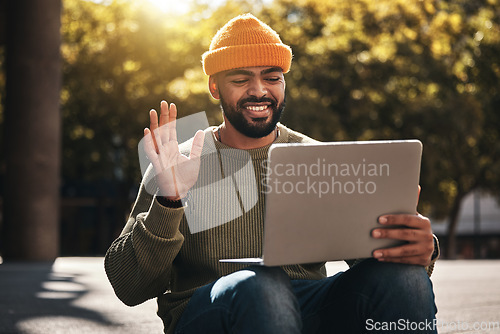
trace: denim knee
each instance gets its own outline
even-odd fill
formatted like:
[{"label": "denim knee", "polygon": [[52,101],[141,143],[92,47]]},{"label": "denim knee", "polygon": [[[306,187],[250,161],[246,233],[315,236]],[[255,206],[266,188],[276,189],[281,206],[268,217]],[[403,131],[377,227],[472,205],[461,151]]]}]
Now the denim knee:
[{"label": "denim knee", "polygon": [[231,331],[241,333],[271,333],[275,334],[286,333],[299,333],[302,325],[299,304],[293,292],[292,286],[289,278],[282,269],[275,267],[250,267],[221,278],[214,284],[210,292],[211,305],[224,310],[228,313]]},{"label": "denim knee", "polygon": [[[376,284],[378,288],[387,290],[386,293],[399,294],[407,296],[428,296],[433,295],[432,284],[424,267],[420,266],[394,263],[379,262],[375,260],[370,260],[367,264],[367,268],[365,268],[365,274],[367,278]],[[419,292],[417,293],[410,293],[412,292]]]},{"label": "denim knee", "polygon": [[359,284],[362,294],[368,297],[374,307],[391,304],[398,307],[404,313],[412,313],[416,316],[420,315],[426,318],[433,317],[437,311],[434,301],[434,296],[432,284],[424,267],[420,266],[392,263],[380,262],[374,259],[370,259],[362,262],[353,268],[353,271],[359,271],[358,279],[362,280]]},{"label": "denim knee", "polygon": [[254,301],[260,305],[265,301],[272,302],[273,299],[281,300],[288,295],[292,294],[290,279],[282,269],[277,267],[260,267],[254,266],[223,277],[216,281],[211,290],[210,295],[212,303],[223,302],[229,302],[224,299],[230,299],[233,303],[237,298],[242,298],[247,303]]}]

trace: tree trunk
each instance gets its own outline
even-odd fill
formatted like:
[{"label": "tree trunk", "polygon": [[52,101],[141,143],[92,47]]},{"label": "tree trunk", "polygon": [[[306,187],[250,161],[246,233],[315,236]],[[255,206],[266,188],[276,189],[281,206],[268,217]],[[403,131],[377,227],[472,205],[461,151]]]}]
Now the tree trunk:
[{"label": "tree trunk", "polygon": [[448,241],[446,253],[447,258],[452,259],[456,259],[456,231],[458,223],[458,218],[460,211],[462,201],[465,195],[459,192],[455,198],[450,212],[448,224]]},{"label": "tree trunk", "polygon": [[7,3],[6,98],[4,133],[6,168],[4,192],[4,217],[2,229],[2,255],[5,260],[34,260],[47,261],[56,259],[59,252],[59,216],[60,150],[61,124],[59,103],[61,79],[60,30],[61,0],[12,0]]}]

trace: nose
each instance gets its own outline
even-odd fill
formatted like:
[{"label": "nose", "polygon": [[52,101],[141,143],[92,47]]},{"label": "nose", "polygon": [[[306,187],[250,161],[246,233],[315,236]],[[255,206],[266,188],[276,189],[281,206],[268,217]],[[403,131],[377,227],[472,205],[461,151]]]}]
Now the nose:
[{"label": "nose", "polygon": [[247,92],[249,96],[252,96],[257,98],[261,98],[266,96],[268,92],[264,82],[261,81],[263,80],[256,79],[252,81]]}]

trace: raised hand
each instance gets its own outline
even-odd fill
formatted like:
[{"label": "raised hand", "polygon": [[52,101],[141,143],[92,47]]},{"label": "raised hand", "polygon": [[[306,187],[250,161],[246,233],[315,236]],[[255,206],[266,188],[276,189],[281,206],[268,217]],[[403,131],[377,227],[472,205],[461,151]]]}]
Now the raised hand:
[{"label": "raised hand", "polygon": [[171,200],[177,200],[185,197],[190,188],[194,185],[198,177],[200,165],[200,158],[203,146],[204,138],[204,132],[200,130],[195,134],[192,144],[190,156],[188,157],[180,153],[177,138],[176,127],[177,109],[174,103],[169,106],[166,101],[162,101],[160,107],[160,116],[158,122],[158,116],[156,110],[152,109],[150,112],[150,129],[146,128],[144,131],[144,145],[146,154],[151,162],[155,171],[156,179],[159,189],[159,195],[167,198]]}]

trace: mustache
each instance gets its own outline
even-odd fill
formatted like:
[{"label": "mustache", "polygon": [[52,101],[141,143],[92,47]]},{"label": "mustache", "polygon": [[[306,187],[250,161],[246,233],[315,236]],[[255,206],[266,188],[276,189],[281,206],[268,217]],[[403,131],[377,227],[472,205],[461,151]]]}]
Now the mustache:
[{"label": "mustache", "polygon": [[248,97],[238,101],[237,106],[239,109],[243,108],[243,105],[247,103],[266,103],[264,102],[270,103],[271,107],[275,108],[277,104],[278,103],[274,100],[270,98],[265,97],[261,98],[252,97]]}]

